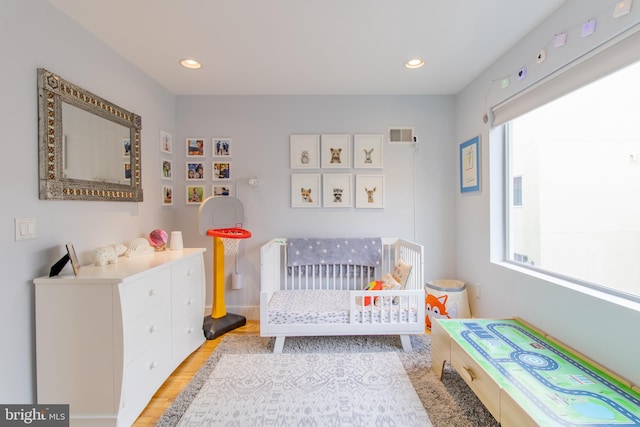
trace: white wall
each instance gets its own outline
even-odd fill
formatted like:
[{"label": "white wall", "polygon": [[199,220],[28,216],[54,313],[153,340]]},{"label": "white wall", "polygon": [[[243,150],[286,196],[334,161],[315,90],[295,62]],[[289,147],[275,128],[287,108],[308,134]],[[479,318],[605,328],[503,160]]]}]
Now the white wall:
[{"label": "white wall", "polygon": [[[0,4],[0,55],[2,59],[3,96],[0,105],[0,127],[3,133],[0,143],[3,149],[0,183],[2,202],[0,213],[0,236],[3,279],[0,283],[0,394],[0,403],[29,403],[35,401],[35,354],[33,278],[48,274],[50,266],[64,254],[64,243],[73,240],[82,264],[90,263],[88,253],[96,247],[112,243],[128,242],[137,237],[146,235],[155,227],[172,228],[174,212],[160,207],[159,173],[159,129],[174,130],[176,98],[43,0],[2,0]],[[38,119],[36,70],[43,67],[84,88],[142,116],[142,159],[144,203],[104,202],[46,201],[38,200]],[[15,217],[34,217],[37,221],[37,236],[35,240],[15,241],[14,222]]]},{"label": "white wall", "polygon": [[[448,148],[453,136],[453,97],[426,96],[179,96],[177,104],[177,131],[174,140],[175,151],[174,160],[174,207],[187,245],[211,248],[211,238],[197,235],[197,206],[185,204],[185,171],[184,142],[187,137],[206,137],[207,176],[211,177],[211,137],[232,137],[231,168],[234,188],[243,204],[246,219],[243,225],[253,233],[252,238],[241,243],[240,271],[244,274],[245,286],[242,290],[227,289],[225,299],[229,311],[256,318],[259,299],[259,247],[273,237],[396,236],[415,240],[425,245],[426,258],[425,269],[427,279],[448,277],[454,273],[453,220],[451,215],[455,192],[455,156]],[[419,142],[415,158],[412,146],[384,144],[384,170],[363,169],[302,171],[289,169],[289,134],[385,134],[391,126],[414,126]],[[384,173],[385,177],[385,209],[290,208],[290,174],[308,172]],[[260,186],[251,189],[246,180],[251,176],[257,176]],[[227,257],[225,268],[229,274],[233,267],[233,257]],[[206,180],[206,196],[211,195],[211,180]],[[209,288],[207,301],[211,301]],[[210,262],[207,271],[210,278]]]},{"label": "white wall", "polygon": [[[489,139],[489,126],[483,123],[482,115],[489,112],[489,108],[599,44],[640,20],[640,9],[635,5],[630,15],[617,19],[612,18],[613,3],[596,0],[570,0],[550,18],[516,45],[502,58],[472,82],[457,98],[456,127],[456,144],[450,148],[457,152],[457,144],[475,135],[482,135],[482,192],[473,194],[458,195],[456,202],[457,219],[456,256],[458,277],[472,284],[471,291],[472,313],[479,317],[521,317],[635,383],[640,385],[640,366],[637,362],[637,356],[640,352],[637,327],[640,322],[640,307],[636,304],[621,305],[600,297],[573,289],[567,284],[563,286],[544,276],[534,277],[500,263],[502,199],[502,149],[498,138]],[[592,17],[597,19],[597,31],[593,36],[583,38],[579,35],[581,24]],[[567,45],[557,49],[552,46],[554,35],[564,31],[568,34]],[[529,76],[522,82],[517,81],[514,74],[526,64]],[[547,61],[538,66],[535,61],[538,50],[547,48]],[[511,76],[511,84],[506,90],[500,89],[501,78]],[[480,298],[476,298],[479,283],[481,287]]]}]

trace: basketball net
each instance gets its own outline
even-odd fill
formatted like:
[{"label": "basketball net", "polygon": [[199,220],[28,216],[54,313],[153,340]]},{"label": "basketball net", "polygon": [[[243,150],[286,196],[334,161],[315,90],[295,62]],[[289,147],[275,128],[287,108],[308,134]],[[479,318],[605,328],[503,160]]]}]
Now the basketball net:
[{"label": "basketball net", "polygon": [[221,238],[222,242],[224,246],[224,251],[225,255],[238,255],[239,251],[239,245],[240,239],[236,238]]}]

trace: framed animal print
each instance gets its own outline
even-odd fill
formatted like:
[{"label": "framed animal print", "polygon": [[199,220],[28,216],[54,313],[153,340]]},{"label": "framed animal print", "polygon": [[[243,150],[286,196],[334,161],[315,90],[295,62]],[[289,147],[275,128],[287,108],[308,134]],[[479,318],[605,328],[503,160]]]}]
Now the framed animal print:
[{"label": "framed animal print", "polygon": [[321,136],[321,168],[351,168],[351,145],[350,143],[351,139],[350,135],[325,135],[327,134]]},{"label": "framed animal print", "polygon": [[352,174],[323,174],[322,177],[323,199],[323,207],[332,208],[348,208],[352,207],[352,183],[353,179]]},{"label": "framed animal print", "polygon": [[354,135],[354,168],[383,168],[383,135]]},{"label": "framed animal print", "polygon": [[320,167],[320,135],[290,135],[290,169],[316,169]]},{"label": "framed animal print", "polygon": [[355,182],[355,208],[384,208],[384,175],[364,174],[357,174]]},{"label": "framed animal print", "polygon": [[321,185],[320,174],[291,174],[291,206],[294,208],[311,208],[320,206],[321,192]]}]

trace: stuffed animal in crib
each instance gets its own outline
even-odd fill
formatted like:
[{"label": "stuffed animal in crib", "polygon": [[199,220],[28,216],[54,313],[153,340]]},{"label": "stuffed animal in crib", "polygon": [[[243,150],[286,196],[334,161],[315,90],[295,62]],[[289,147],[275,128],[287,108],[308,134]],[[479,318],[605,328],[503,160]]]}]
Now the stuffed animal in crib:
[{"label": "stuffed animal in crib", "polygon": [[93,262],[96,266],[102,266],[106,265],[110,263],[113,264],[118,262],[118,256],[124,254],[127,248],[123,245],[111,245],[109,246],[101,247],[94,250],[92,254],[92,258]]}]

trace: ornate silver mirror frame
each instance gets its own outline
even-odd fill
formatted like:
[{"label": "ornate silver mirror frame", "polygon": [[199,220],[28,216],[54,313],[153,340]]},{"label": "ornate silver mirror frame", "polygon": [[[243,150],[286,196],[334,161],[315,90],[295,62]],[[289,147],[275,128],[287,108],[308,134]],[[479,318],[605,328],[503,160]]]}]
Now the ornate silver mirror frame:
[{"label": "ornate silver mirror frame", "polygon": [[[49,71],[39,68],[38,73],[39,116],[39,198],[47,200],[83,200],[140,202],[144,199],[141,184],[141,155],[140,151],[141,117],[69,82]],[[64,172],[65,146],[65,135],[66,131],[63,127],[63,107],[65,103],[129,129],[129,155],[130,175],[129,184],[88,179],[79,179],[66,177]],[[94,141],[84,141],[89,145]]]}]

